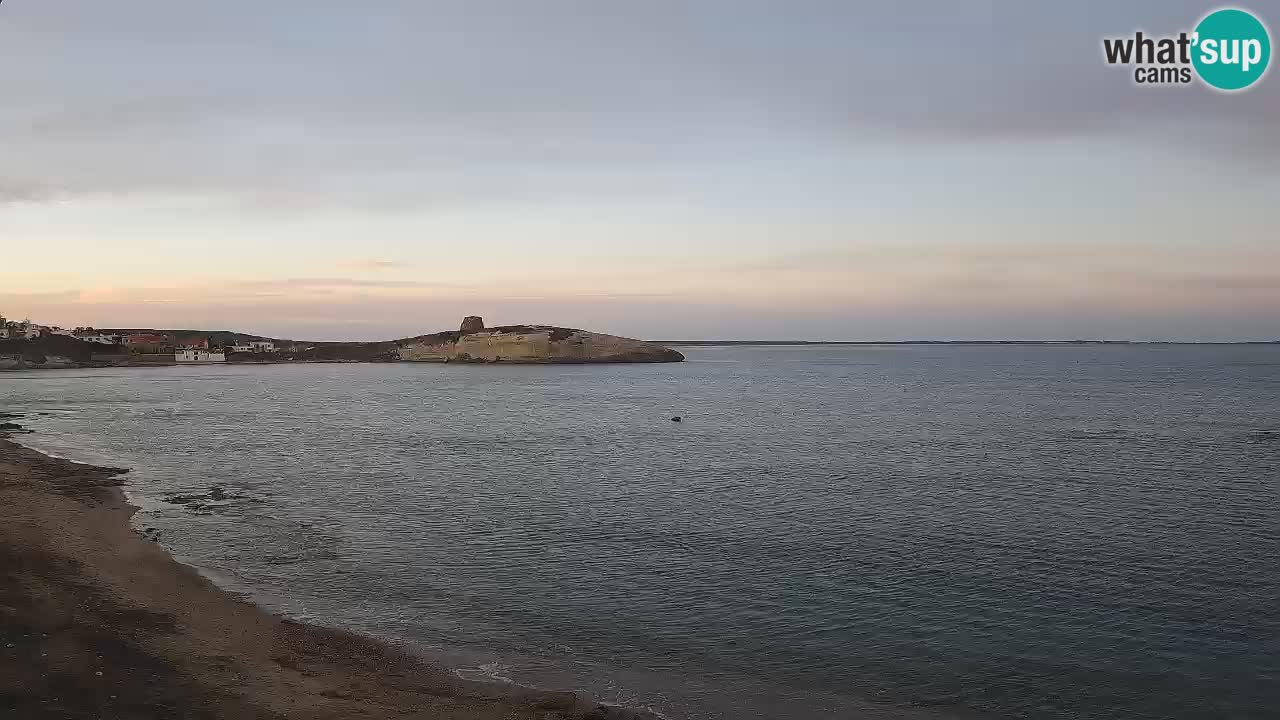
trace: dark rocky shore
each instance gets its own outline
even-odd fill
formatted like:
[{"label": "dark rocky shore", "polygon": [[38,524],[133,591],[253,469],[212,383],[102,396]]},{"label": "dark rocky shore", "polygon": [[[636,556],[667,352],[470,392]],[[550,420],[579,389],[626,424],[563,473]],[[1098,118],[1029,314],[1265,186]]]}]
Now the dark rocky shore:
[{"label": "dark rocky shore", "polygon": [[[581,695],[467,681],[370,638],[285,620],[215,588],[192,569],[176,562],[147,535],[132,531],[129,520],[134,511],[120,491],[124,470],[81,465],[50,457],[13,443],[0,431],[0,503],[4,508],[0,531],[0,716],[31,720],[220,718],[324,720],[414,718],[469,720],[642,720],[650,714],[597,705]],[[12,432],[22,422],[17,416],[0,414]]]}]

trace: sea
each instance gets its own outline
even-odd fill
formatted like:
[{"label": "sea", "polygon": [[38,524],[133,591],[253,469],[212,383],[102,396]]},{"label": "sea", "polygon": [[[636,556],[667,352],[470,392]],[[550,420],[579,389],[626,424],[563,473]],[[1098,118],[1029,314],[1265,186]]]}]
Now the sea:
[{"label": "sea", "polygon": [[125,467],[137,526],[215,582],[286,616],[383,637],[471,678],[589,692],[602,701],[653,710],[670,719],[843,718],[1243,719],[1280,717],[1280,345],[887,345],[686,347],[683,364],[566,366],[391,364],[296,364],[33,371],[0,374],[0,411],[27,413],[25,444],[73,460]]}]

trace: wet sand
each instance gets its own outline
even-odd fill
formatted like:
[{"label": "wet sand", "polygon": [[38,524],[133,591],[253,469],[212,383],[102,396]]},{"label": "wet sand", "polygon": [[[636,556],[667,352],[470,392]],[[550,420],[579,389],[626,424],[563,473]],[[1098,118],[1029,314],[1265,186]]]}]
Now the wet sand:
[{"label": "wet sand", "polygon": [[49,457],[11,442],[0,436],[0,717],[35,719],[284,718],[310,720],[421,718],[466,720],[525,719],[639,720],[648,714],[595,705],[582,695],[467,681],[370,638],[282,619],[219,589],[130,527],[133,511],[120,489],[124,470],[87,466]]}]

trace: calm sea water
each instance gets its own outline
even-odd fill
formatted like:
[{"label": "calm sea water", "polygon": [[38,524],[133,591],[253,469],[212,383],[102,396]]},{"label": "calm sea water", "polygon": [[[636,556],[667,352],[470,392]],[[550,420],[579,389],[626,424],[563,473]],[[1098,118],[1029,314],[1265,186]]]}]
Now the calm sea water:
[{"label": "calm sea water", "polygon": [[1273,718],[1280,715],[1280,347],[1170,347],[930,347],[690,348],[686,364],[646,366],[313,365],[36,372],[0,374],[0,405],[32,414],[30,444],[73,459],[129,466],[139,525],[157,528],[174,554],[278,611],[403,642],[472,676],[592,691],[605,700],[652,707],[673,718],[946,717],[1043,718]]}]

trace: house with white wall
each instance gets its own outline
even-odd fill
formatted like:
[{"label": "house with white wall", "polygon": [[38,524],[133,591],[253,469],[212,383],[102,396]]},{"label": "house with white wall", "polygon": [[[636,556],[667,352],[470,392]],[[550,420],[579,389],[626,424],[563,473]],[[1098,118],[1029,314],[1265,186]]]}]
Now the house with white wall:
[{"label": "house with white wall", "polygon": [[205,349],[188,348],[175,351],[175,360],[179,363],[222,363],[226,362],[226,356],[224,352],[216,352]]},{"label": "house with white wall", "polygon": [[251,341],[235,345],[231,347],[232,352],[253,353],[272,353],[276,352],[276,348],[273,342],[269,341]]},{"label": "house with white wall", "polygon": [[82,341],[106,345],[110,345],[121,344],[121,336],[112,334],[80,334],[75,336]]}]

